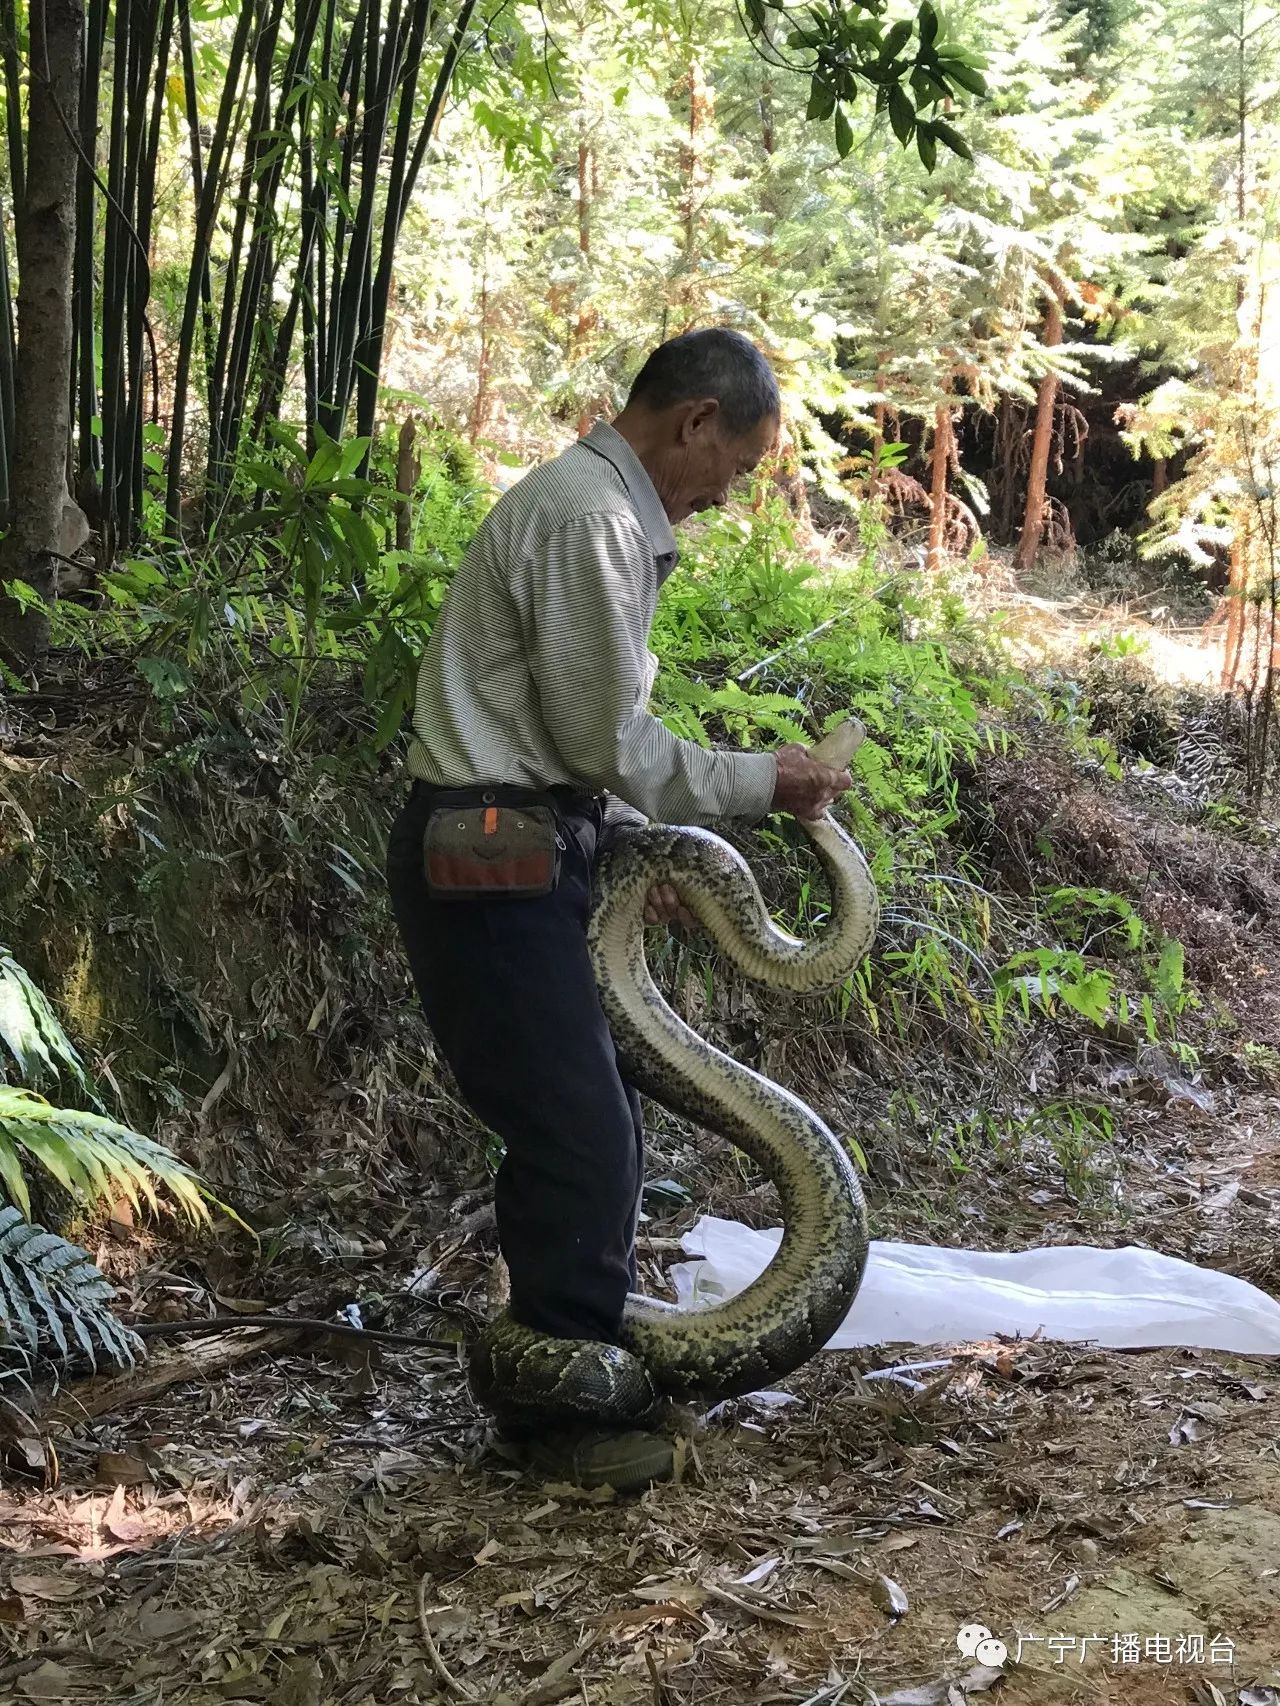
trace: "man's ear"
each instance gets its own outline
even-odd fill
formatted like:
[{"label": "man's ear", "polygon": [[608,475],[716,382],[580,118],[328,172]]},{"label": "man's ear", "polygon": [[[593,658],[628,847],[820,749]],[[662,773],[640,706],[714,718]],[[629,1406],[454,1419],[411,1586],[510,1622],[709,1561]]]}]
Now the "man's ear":
[{"label": "man's ear", "polygon": [[694,437],[703,436],[719,415],[720,405],[716,398],[690,400],[678,406],[677,439],[681,445],[688,444]]}]

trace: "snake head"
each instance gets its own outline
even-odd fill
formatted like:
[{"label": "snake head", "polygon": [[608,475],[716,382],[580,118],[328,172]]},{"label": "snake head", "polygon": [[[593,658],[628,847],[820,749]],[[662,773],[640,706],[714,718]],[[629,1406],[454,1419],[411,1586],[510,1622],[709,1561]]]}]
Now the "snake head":
[{"label": "snake head", "polygon": [[846,769],[866,736],[865,726],[856,718],[850,717],[827,733],[811,750],[811,758],[838,770]]}]

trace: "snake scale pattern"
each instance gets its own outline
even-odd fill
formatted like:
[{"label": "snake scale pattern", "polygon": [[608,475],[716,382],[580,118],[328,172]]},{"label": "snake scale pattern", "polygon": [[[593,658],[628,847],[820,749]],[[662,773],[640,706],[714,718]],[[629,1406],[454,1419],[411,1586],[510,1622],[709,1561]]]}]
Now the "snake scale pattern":
[{"label": "snake scale pattern", "polygon": [[[837,1137],[799,1098],[712,1046],[678,1018],[651,980],[643,949],[645,896],[654,882],[671,882],[723,956],[743,975],[771,989],[804,995],[840,987],[870,949],[880,915],[875,887],[860,849],[829,813],[804,826],[831,885],[829,920],[818,937],[801,942],[772,923],[748,864],[725,841],[705,829],[652,826],[621,830],[601,860],[589,934],[590,954],[607,1019],[628,1079],[661,1105],[728,1139],[749,1156],[778,1189],[783,1221],[782,1243],[766,1271],[736,1297],[693,1311],[633,1294],[626,1306],[620,1345],[546,1338],[516,1323],[505,1310],[488,1323],[472,1349],[470,1373],[474,1394],[509,1425],[560,1426],[578,1423],[644,1423],[666,1401],[716,1401],[748,1392],[788,1375],[822,1348],[845,1316],[861,1282],[869,1250],[865,1208],[855,1170]],[[812,750],[815,758],[843,768],[862,739],[861,726],[850,720]]]}]

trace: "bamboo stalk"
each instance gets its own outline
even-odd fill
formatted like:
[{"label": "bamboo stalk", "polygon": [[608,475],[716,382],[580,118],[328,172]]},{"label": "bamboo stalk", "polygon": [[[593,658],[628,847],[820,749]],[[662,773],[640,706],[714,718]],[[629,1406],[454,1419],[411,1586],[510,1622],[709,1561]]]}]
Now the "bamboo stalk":
[{"label": "bamboo stalk", "polygon": [[[76,255],[73,301],[73,333],[75,340],[73,371],[78,389],[73,417],[77,424],[77,443],[80,497],[84,501],[101,486],[102,442],[93,425],[100,412],[97,373],[97,325],[95,291],[95,247],[97,187],[91,167],[83,159],[78,166]],[[107,16],[107,0],[91,0],[88,12],[81,100],[81,138],[85,156],[96,167],[96,135]]]},{"label": "bamboo stalk", "polygon": [[402,192],[399,218],[402,222],[427,149],[434,135],[448,90],[462,52],[477,0],[464,0],[439,69],[427,111]]},{"label": "bamboo stalk", "polygon": [[208,263],[218,202],[218,181],[223,156],[227,149],[241,71],[255,14],[255,4],[245,4],[239,15],[230,52],[217,123],[211,143],[197,212],[192,270],[188,284],[179,339],[174,388],[174,410],[170,437],[165,510],[173,536],[178,537],[182,459],[186,421],[186,395],[193,356],[197,313],[201,298],[201,280]]},{"label": "bamboo stalk", "polygon": [[[134,257],[130,309],[131,335],[134,340],[130,372],[130,433],[131,457],[127,539],[130,543],[136,536],[142,520],[144,473],[145,368],[149,359],[152,379],[151,417],[158,416],[158,364],[147,310],[151,291],[150,256],[155,208],[157,166],[159,161],[176,6],[175,0],[162,0],[157,33],[152,36],[150,56],[153,65],[150,110],[140,131],[138,182],[136,188]],[[139,85],[140,109],[145,91],[145,60]]]},{"label": "bamboo stalk", "polygon": [[931,463],[930,523],[928,543],[927,566],[932,572],[944,567],[946,543],[947,481],[952,449],[952,426],[950,404],[940,404],[935,411],[935,427]]},{"label": "bamboo stalk", "polygon": [[[431,0],[417,0],[410,20],[404,79],[400,89],[391,167],[388,181],[377,272],[374,279],[369,320],[356,354],[358,377],[356,433],[359,437],[372,436],[376,422],[376,407],[385,337],[385,327],[396,249],[405,210],[403,191],[409,160],[409,150],[413,129],[414,105],[426,28],[431,16]],[[360,471],[367,474],[368,454]]]},{"label": "bamboo stalk", "polygon": [[[271,144],[270,129],[274,71],[284,0],[268,0],[270,9],[261,26],[253,50],[253,101],[243,158],[233,229],[223,285],[219,331],[213,356],[206,483],[210,491],[222,490],[229,484],[235,447],[229,432],[229,418],[237,413],[233,369],[238,337],[244,337],[243,313],[256,314],[254,295],[258,239],[264,217],[269,218],[272,212],[263,180],[263,158]],[[258,210],[253,219],[249,253],[245,256],[246,233],[255,201]]]},{"label": "bamboo stalk", "polygon": [[[269,164],[258,171],[258,197],[249,256],[242,285],[228,365],[221,435],[225,455],[230,463],[237,453],[251,374],[251,360],[262,315],[268,303],[277,265],[277,246],[272,239],[276,223],[275,207],[288,156],[284,143],[290,107],[305,71],[319,18],[319,0],[302,0],[297,12],[293,37],[278,84],[279,90],[272,130],[274,153]],[[289,298],[296,303],[298,287],[296,282]],[[263,385],[269,384],[269,372],[263,372]],[[283,356],[287,363],[288,344]]]},{"label": "bamboo stalk", "polygon": [[[337,338],[329,394],[322,404],[322,423],[330,436],[341,437],[354,383],[354,358],[362,311],[371,283],[372,234],[379,160],[386,131],[390,75],[395,49],[390,41],[379,51],[379,0],[369,0],[365,70],[365,103],[361,141],[361,180],[336,321]],[[398,31],[399,0],[392,0],[387,32]]]},{"label": "bamboo stalk", "polygon": [[346,273],[349,265],[352,221],[345,210],[352,205],[354,167],[361,136],[359,121],[361,44],[369,30],[369,0],[361,0],[347,41],[338,82],[339,96],[350,103],[342,133],[338,195],[329,258],[327,288],[322,297],[325,335],[321,341],[317,423],[327,431],[332,431],[331,403],[339,368],[342,308],[346,292]]},{"label": "bamboo stalk", "polygon": [[116,209],[126,207],[125,165],[129,71],[130,24],[134,9],[125,5],[114,6],[113,67],[108,142],[107,189],[109,204],[105,230],[102,270],[102,354],[101,407],[103,434],[102,522],[107,531],[114,534],[119,512],[119,487],[126,449],[119,437],[125,414],[126,283],[128,262],[128,238]]}]

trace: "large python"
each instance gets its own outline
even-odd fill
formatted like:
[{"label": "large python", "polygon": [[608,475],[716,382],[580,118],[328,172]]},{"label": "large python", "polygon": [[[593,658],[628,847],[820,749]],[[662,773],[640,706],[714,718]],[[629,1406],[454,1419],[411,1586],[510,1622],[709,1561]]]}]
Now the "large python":
[{"label": "large python", "polygon": [[[663,1401],[717,1400],[742,1394],[788,1375],[823,1347],[849,1309],[865,1269],[868,1247],[865,1208],[857,1177],[845,1150],[827,1126],[799,1098],[713,1047],[676,1016],[654,984],[644,957],[643,916],[646,895],[654,882],[671,883],[725,957],[744,975],[770,988],[802,995],[839,987],[871,947],[879,916],[876,889],[860,849],[829,814],[803,824],[831,885],[829,921],[819,936],[803,942],[773,925],[749,866],[723,839],[704,829],[651,826],[621,829],[599,862],[588,946],[604,1010],[627,1078],[660,1104],[733,1141],[771,1178],[780,1196],[783,1225],[781,1245],[766,1271],[735,1298],[688,1312],[635,1294],[626,1303],[620,1345],[542,1337],[501,1312],[481,1331],[470,1356],[470,1378],[476,1396],[508,1424],[635,1423],[653,1415]],[[841,769],[848,763],[864,732],[851,720],[813,748],[813,757]]]}]

